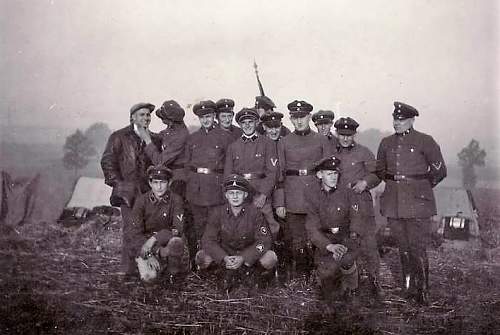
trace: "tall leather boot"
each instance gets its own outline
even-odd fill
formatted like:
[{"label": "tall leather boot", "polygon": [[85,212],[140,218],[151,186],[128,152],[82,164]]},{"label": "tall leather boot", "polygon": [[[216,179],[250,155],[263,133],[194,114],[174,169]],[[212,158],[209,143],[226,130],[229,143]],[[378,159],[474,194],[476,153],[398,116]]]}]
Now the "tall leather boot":
[{"label": "tall leather boot", "polygon": [[412,295],[412,283],[414,279],[412,275],[412,268],[410,256],[409,252],[405,251],[400,251],[401,268],[402,274],[402,283],[404,295],[408,298]]},{"label": "tall leather boot", "polygon": [[414,257],[415,261],[415,290],[416,292],[414,297],[416,302],[421,305],[428,305],[428,289],[427,291],[428,283],[428,268],[426,265],[425,257],[423,255],[419,255]]}]

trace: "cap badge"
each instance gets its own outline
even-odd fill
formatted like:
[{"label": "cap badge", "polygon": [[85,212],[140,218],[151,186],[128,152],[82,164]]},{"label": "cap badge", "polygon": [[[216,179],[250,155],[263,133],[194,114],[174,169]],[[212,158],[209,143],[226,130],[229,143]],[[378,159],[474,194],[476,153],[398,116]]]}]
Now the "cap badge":
[{"label": "cap badge", "polygon": [[262,252],[263,252],[264,248],[264,246],[260,243],[256,245],[256,247],[257,251]]},{"label": "cap badge", "polygon": [[267,235],[267,231],[266,227],[261,227],[260,230],[263,235]]},{"label": "cap badge", "polygon": [[352,204],[352,208],[357,212],[359,208],[358,209],[358,204],[354,204],[353,206]]}]

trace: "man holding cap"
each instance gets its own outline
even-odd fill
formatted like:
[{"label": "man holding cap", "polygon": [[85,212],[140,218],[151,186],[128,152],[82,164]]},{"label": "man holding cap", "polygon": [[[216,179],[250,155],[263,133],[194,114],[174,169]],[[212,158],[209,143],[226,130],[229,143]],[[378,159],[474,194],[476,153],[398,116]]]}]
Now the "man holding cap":
[{"label": "man holding cap", "polygon": [[169,184],[173,176],[172,171],[165,167],[161,166],[150,166],[147,171],[151,190],[139,196],[134,205],[132,213],[132,223],[129,227],[132,240],[134,244],[134,249],[141,279],[145,281],[150,281],[156,279],[158,274],[166,270],[172,277],[187,273],[189,269],[189,260],[187,247],[184,238],[184,218],[183,201],[180,196],[170,191]]},{"label": "man holding cap", "polygon": [[352,189],[358,198],[358,202],[360,206],[365,206],[366,208],[363,212],[365,215],[362,226],[356,229],[363,231],[363,237],[361,241],[361,256],[365,261],[372,296],[376,299],[380,298],[380,286],[378,282],[379,274],[379,254],[377,249],[376,234],[376,227],[372,196],[369,190],[375,187],[380,183],[380,179],[376,173],[376,162],[374,154],[366,147],[356,142],[355,137],[359,124],[353,119],[349,117],[342,117],[335,122],[334,126],[336,129],[338,144],[336,150],[336,157],[340,159],[340,165],[342,177],[339,181],[340,185]]},{"label": "man holding cap", "polygon": [[292,257],[288,257],[292,262],[292,272],[309,277],[312,267],[312,255],[306,238],[305,227],[306,214],[304,192],[305,188],[316,181],[315,173],[313,169],[314,163],[323,157],[331,155],[333,149],[326,137],[318,134],[310,129],[309,123],[313,106],[307,102],[295,100],[288,105],[291,120],[295,128],[294,132],[282,139],[278,144],[278,155],[280,167],[280,185],[284,190],[284,206],[276,209],[278,216],[287,220],[283,230],[285,243]]},{"label": "man holding cap", "polygon": [[319,181],[312,184],[305,190],[305,196],[307,212],[306,225],[308,236],[316,248],[315,253],[315,263],[323,297],[329,302],[340,293],[349,298],[358,286],[358,273],[356,261],[359,251],[361,232],[355,229],[360,227],[364,219],[364,208],[360,204],[352,191],[338,184],[340,173],[340,160],[334,156],[324,158],[317,162],[314,170]]},{"label": "man holding cap", "polygon": [[402,268],[404,288],[407,298],[416,300],[419,304],[427,304],[428,276],[428,261],[426,248],[430,241],[431,229],[431,217],[436,214],[436,203],[432,189],[447,176],[447,170],[439,146],[431,136],[417,131],[413,127],[415,119],[419,114],[415,108],[402,102],[394,102],[393,125],[396,133],[381,140],[378,151],[377,158],[378,165],[377,170],[379,177],[386,182],[385,189],[380,199],[381,214],[387,217],[389,226],[397,238]]},{"label": "man holding cap", "polygon": [[151,165],[151,161],[145,152],[145,146],[153,140],[155,144],[160,145],[159,140],[149,129],[151,114],[155,106],[149,103],[137,103],[130,108],[130,125],[114,132],[110,135],[101,159],[101,164],[106,184],[114,188],[110,200],[112,206],[120,207],[123,225],[121,267],[126,276],[133,276],[137,271],[134,260],[135,256],[130,250],[129,245],[132,241],[128,233],[131,222],[131,210],[136,196],[149,190],[148,179],[146,173],[147,168]]},{"label": "man holding cap", "polygon": [[[217,267],[222,266],[226,273],[226,278],[239,279],[243,276],[248,278],[252,273],[261,275],[257,280],[268,279],[277,262],[277,255],[271,250],[272,242],[271,233],[260,210],[255,207],[251,201],[247,201],[251,188],[249,182],[241,175],[229,175],[224,181],[226,204],[217,207],[211,212],[206,229],[203,235],[202,248],[196,256],[196,262],[200,269],[207,270],[211,264]],[[232,283],[226,283],[227,288],[231,288]]]},{"label": "man holding cap", "polygon": [[236,119],[243,132],[242,136],[230,145],[227,151],[224,172],[225,177],[234,174],[238,174],[248,180],[254,191],[253,200],[255,206],[262,210],[266,219],[269,224],[273,234],[277,234],[279,230],[279,224],[274,218],[271,205],[271,196],[275,186],[278,168],[278,161],[274,143],[264,135],[260,136],[256,133],[256,125],[259,117],[255,109],[244,108],[236,114]]},{"label": "man holding cap", "polygon": [[330,140],[333,138],[333,134],[331,132],[331,128],[333,125],[333,121],[335,116],[333,112],[330,110],[320,110],[312,115],[312,120],[316,127],[318,131],[318,133],[325,136]]},{"label": "man holding cap", "polygon": [[184,109],[174,100],[167,100],[162,105],[155,113],[167,127],[159,133],[161,140],[161,150],[153,143],[146,145],[146,152],[148,156],[155,165],[162,165],[172,170],[173,174],[171,189],[182,197],[185,196],[184,168],[185,158],[185,146],[189,133],[183,119],[185,115]]},{"label": "man holding cap", "polygon": [[186,162],[185,166],[186,176],[186,197],[193,216],[193,225],[189,228],[190,252],[192,257],[195,255],[211,209],[224,203],[221,187],[223,180],[223,176],[226,151],[229,145],[233,140],[229,133],[215,126],[216,104],[210,100],[202,101],[194,105],[193,111],[198,117],[201,125],[200,129],[189,135],[186,145]]},{"label": "man holding cap", "polygon": [[216,117],[218,122],[218,126],[222,129],[230,133],[232,138],[235,140],[241,136],[242,132],[240,128],[232,124],[234,115],[234,102],[232,99],[222,98],[216,102]]}]

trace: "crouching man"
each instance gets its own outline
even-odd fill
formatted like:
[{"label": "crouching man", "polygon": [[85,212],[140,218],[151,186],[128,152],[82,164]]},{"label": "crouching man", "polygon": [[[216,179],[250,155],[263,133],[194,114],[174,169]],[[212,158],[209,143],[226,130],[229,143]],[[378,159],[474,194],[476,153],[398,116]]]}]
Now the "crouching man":
[{"label": "crouching man", "polygon": [[306,227],[309,238],[316,248],[314,257],[319,282],[323,298],[329,302],[338,297],[350,298],[355,292],[358,286],[358,274],[356,260],[358,256],[361,237],[353,228],[361,226],[363,208],[359,206],[353,191],[338,185],[340,160],[335,157],[329,157],[321,160],[316,164],[315,168],[319,183],[313,184],[305,190],[306,210],[307,208]]},{"label": "crouching man", "polygon": [[230,289],[238,282],[262,285],[272,277],[274,268],[277,262],[277,255],[271,250],[272,242],[271,233],[261,211],[253,204],[249,196],[251,189],[249,182],[243,176],[232,174],[225,179],[224,186],[226,204],[216,207],[210,216],[201,241],[202,249],[196,254],[196,263],[201,270],[206,270],[211,267],[222,269],[226,279],[225,288]]},{"label": "crouching man", "polygon": [[134,250],[137,255],[136,259],[141,279],[148,282],[158,278],[159,274],[168,273],[171,281],[174,277],[185,275],[189,270],[189,257],[184,237],[184,224],[183,201],[181,197],[175,193],[171,192],[169,185],[172,178],[172,171],[164,166],[150,166],[147,171],[151,191],[142,194],[136,201],[132,211],[132,222],[130,235],[134,244]]}]

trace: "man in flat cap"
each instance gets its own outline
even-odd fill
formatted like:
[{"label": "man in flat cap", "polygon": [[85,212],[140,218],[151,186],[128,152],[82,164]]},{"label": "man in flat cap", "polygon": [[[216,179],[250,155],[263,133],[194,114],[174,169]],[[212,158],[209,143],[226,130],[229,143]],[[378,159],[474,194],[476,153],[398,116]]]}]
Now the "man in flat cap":
[{"label": "man in flat cap", "polygon": [[338,142],[335,156],[341,160],[340,166],[342,175],[338,184],[353,190],[358,199],[359,206],[364,206],[367,208],[362,211],[365,215],[362,226],[355,229],[363,231],[363,237],[361,240],[361,257],[365,262],[369,280],[372,297],[376,299],[380,298],[380,286],[378,282],[379,274],[379,254],[377,248],[375,214],[373,208],[373,202],[370,190],[375,187],[380,183],[380,179],[376,173],[376,162],[374,154],[366,147],[356,142],[355,137],[359,124],[353,119],[349,117],[342,117],[335,122],[334,126],[336,130],[337,138]]},{"label": "man in flat cap", "polygon": [[315,172],[313,168],[314,163],[323,157],[331,155],[333,148],[325,136],[320,135],[310,129],[310,114],[313,109],[312,105],[304,101],[295,100],[288,105],[291,121],[295,128],[294,132],[280,140],[278,144],[278,155],[280,170],[280,185],[284,190],[284,207],[277,207],[277,215],[282,218],[286,218],[286,223],[283,228],[284,238],[285,243],[291,254],[291,266],[292,274],[304,275],[308,278],[312,269],[312,255],[306,238],[305,229],[306,211],[305,206],[304,189],[316,181]]},{"label": "man in flat cap", "polygon": [[155,106],[149,103],[137,103],[131,107],[129,116],[130,120],[130,125],[114,132],[110,135],[101,159],[101,164],[106,184],[114,188],[110,200],[112,206],[120,207],[121,211],[123,226],[121,266],[126,277],[133,276],[137,271],[134,259],[136,255],[130,250],[131,240],[127,233],[131,224],[131,210],[136,196],[149,190],[148,179],[146,173],[147,168],[151,165],[151,161],[144,151],[147,143],[153,141],[160,146],[159,139],[149,129],[151,114]]},{"label": "man in flat cap", "polygon": [[135,202],[132,212],[132,224],[127,227],[134,245],[134,251],[141,279],[146,282],[154,280],[161,274],[167,272],[171,279],[187,273],[189,269],[189,259],[187,247],[184,237],[184,218],[183,201],[180,196],[170,191],[169,184],[173,175],[172,171],[162,165],[158,166],[150,166],[147,171],[151,190],[139,196]]},{"label": "man in flat cap", "polygon": [[165,125],[165,129],[159,133],[161,140],[161,149],[152,143],[146,145],[146,153],[151,160],[156,165],[161,165],[169,168],[173,173],[171,189],[182,197],[185,197],[185,176],[184,172],[185,154],[185,146],[189,133],[183,120],[185,115],[184,109],[174,100],[167,100],[162,105],[155,113],[158,118],[160,118]]},{"label": "man in flat cap", "polygon": [[351,298],[358,286],[358,272],[356,262],[359,251],[359,246],[362,233],[356,229],[363,224],[365,208],[359,202],[359,198],[354,195],[353,191],[338,184],[340,173],[340,160],[333,155],[322,159],[316,163],[314,170],[319,181],[315,181],[306,188],[305,193],[306,209],[307,213],[306,224],[307,235],[315,247],[315,264],[323,298],[329,302],[342,295],[346,298]]},{"label": "man in flat cap", "polygon": [[335,115],[331,110],[319,110],[319,111],[313,114],[312,116],[312,120],[315,125],[317,129],[319,134],[321,134],[325,136],[330,140],[333,138],[333,134],[331,133],[331,129],[333,125],[333,122]]},{"label": "man in flat cap", "polygon": [[430,240],[431,230],[431,217],[436,214],[436,203],[432,189],[447,176],[447,170],[439,146],[431,136],[417,131],[413,127],[415,119],[419,114],[415,108],[402,102],[394,102],[393,125],[396,133],[381,140],[377,154],[378,176],[386,183],[384,191],[380,199],[381,214],[387,217],[390,228],[397,238],[402,268],[404,288],[408,299],[414,300],[421,304],[427,304],[428,274],[428,262],[426,250]]},{"label": "man in flat cap", "polygon": [[222,129],[230,133],[234,140],[238,139],[242,133],[241,129],[233,124],[234,110],[234,102],[232,99],[222,98],[216,102],[216,118],[218,122],[218,126]]},{"label": "man in flat cap", "polygon": [[[251,187],[248,181],[240,175],[229,175],[224,181],[224,187],[226,203],[217,207],[211,212],[202,240],[202,248],[196,256],[196,263],[200,269],[205,270],[212,265],[223,269],[226,273],[226,280],[243,279],[255,280],[268,279],[277,262],[277,255],[271,250],[272,244],[271,233],[261,211],[255,207],[248,197],[251,191]],[[225,287],[230,289],[233,283],[228,282]],[[261,278],[251,278],[251,274],[257,275]]]},{"label": "man in flat cap", "polygon": [[259,116],[256,109],[244,108],[236,114],[236,120],[240,126],[243,132],[242,136],[230,145],[227,151],[224,172],[225,177],[234,174],[238,174],[244,177],[250,184],[255,192],[253,196],[254,205],[262,211],[272,230],[273,234],[277,234],[279,230],[279,224],[274,218],[271,205],[272,195],[276,183],[278,167],[278,163],[277,154],[274,143],[270,139],[263,135],[259,135],[256,131],[256,126]]},{"label": "man in flat cap", "polygon": [[189,135],[186,145],[186,161],[185,165],[186,177],[186,198],[193,216],[192,226],[189,227],[190,252],[192,257],[195,255],[210,212],[213,208],[224,203],[221,186],[223,179],[224,165],[227,148],[233,139],[229,132],[224,131],[220,128],[215,126],[216,104],[210,100],[199,102],[193,106],[193,111],[198,117],[201,125],[200,129]]},{"label": "man in flat cap", "polygon": [[[266,134],[266,132],[262,122],[262,117],[269,114],[273,112],[276,107],[274,103],[271,99],[266,96],[257,96],[255,99],[255,108],[258,112],[259,118],[256,129],[258,133],[262,135]],[[281,124],[280,133],[284,136],[289,134],[290,130],[285,126]]]}]

